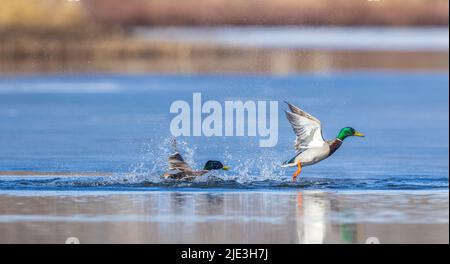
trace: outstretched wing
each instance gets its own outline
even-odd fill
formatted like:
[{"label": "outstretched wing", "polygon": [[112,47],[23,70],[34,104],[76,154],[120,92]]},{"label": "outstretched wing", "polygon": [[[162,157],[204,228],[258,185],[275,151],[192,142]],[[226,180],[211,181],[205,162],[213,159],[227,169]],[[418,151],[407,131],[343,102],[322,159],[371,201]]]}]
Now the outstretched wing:
[{"label": "outstretched wing", "polygon": [[321,122],[316,118],[296,106],[286,102],[291,112],[285,111],[287,119],[290,122],[297,137],[294,146],[297,151],[301,151],[309,148],[322,146],[325,142],[322,135],[322,129]]},{"label": "outstretched wing", "polygon": [[169,156],[168,160],[169,164],[169,169],[172,170],[188,171],[192,171],[192,170],[184,160],[181,155],[177,152]]},{"label": "outstretched wing", "polygon": [[184,172],[188,171],[192,171],[192,170],[187,163],[186,163],[181,155],[178,150],[177,146],[176,142],[177,143],[175,138],[172,138],[171,141],[172,147],[174,148],[175,152],[174,154],[170,155],[168,159],[169,167],[170,170],[179,170]]}]

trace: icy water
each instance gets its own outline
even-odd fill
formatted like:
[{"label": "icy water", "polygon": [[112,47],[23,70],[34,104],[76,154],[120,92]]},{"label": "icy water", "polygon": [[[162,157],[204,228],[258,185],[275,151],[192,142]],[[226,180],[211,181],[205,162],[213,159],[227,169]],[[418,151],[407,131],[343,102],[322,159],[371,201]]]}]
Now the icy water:
[{"label": "icy water", "polygon": [[[287,76],[241,75],[216,76],[212,75],[181,76],[177,75],[93,75],[3,76],[0,80],[0,243],[42,242],[62,243],[67,236],[79,236],[83,242],[170,243],[174,242],[289,243],[364,243],[368,236],[376,236],[385,242],[448,242],[448,156],[449,150],[448,73],[348,72],[344,73]],[[279,100],[279,142],[274,148],[259,148],[259,137],[179,137],[179,147],[186,160],[195,168],[201,168],[208,159],[220,160],[231,167],[231,171],[208,174],[192,182],[161,181],[160,176],[167,168],[166,157],[171,153],[169,124],[174,115],[169,112],[170,104],[178,99],[192,103],[193,92],[201,92],[203,101],[216,100],[222,104],[226,100]],[[342,127],[351,126],[365,134],[366,138],[349,138],[333,156],[319,164],[304,168],[298,183],[291,183],[292,169],[282,169],[279,165],[294,154],[293,146],[294,134],[283,114],[283,99],[298,105],[322,120],[325,138],[334,138]],[[235,236],[230,237],[227,230],[236,230]]]}]

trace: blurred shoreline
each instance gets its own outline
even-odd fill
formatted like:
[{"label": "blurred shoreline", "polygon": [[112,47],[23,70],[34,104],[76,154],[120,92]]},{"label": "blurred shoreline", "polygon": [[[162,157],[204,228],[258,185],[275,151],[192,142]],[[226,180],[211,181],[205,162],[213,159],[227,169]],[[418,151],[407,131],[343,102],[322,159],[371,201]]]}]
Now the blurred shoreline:
[{"label": "blurred shoreline", "polygon": [[5,74],[24,73],[104,72],[167,73],[251,73],[290,74],[301,72],[320,72],[362,70],[439,71],[449,69],[448,50],[448,28],[393,28],[389,29],[371,28],[332,28],[264,27],[190,28],[170,28],[139,28],[133,32],[112,31],[108,34],[85,38],[61,37],[57,39],[51,38],[25,37],[4,39],[0,44],[0,72]]},{"label": "blurred shoreline", "polygon": [[448,70],[448,0],[436,0],[431,4],[425,0],[407,1],[401,0],[379,1],[353,0],[307,0],[303,1],[287,0],[274,1],[268,0],[130,0],[125,4],[118,0],[93,0],[71,1],[49,0],[38,1],[20,0],[7,0],[0,10],[0,74],[11,74],[82,72],[119,73],[256,73],[289,74],[301,72],[320,72],[358,70],[382,70],[421,71]]},{"label": "blurred shoreline", "polygon": [[319,72],[357,70],[448,70],[448,0],[436,0],[431,4],[425,0],[412,1],[407,3],[403,0],[377,1],[353,0],[307,0],[299,2],[292,0],[271,1],[267,0],[187,0],[183,1],[167,0],[129,0],[126,5],[118,0],[63,1],[57,0],[32,1],[26,0],[5,0],[0,11],[0,72],[4,74],[27,73],[95,72],[178,73],[259,73],[288,74],[300,72]]},{"label": "blurred shoreline", "polygon": [[89,19],[106,25],[147,26],[239,26],[257,25],[262,26],[286,25],[305,26],[439,26],[447,26],[449,2],[445,0],[416,0],[412,1],[398,0],[380,0],[376,1],[368,0],[279,0],[182,0],[128,0],[125,6],[121,0],[90,0],[80,2],[82,8]]},{"label": "blurred shoreline", "polygon": [[[283,75],[300,73],[304,72],[321,73],[344,71],[447,71],[449,67],[448,53],[444,52],[355,52],[329,51],[296,51],[270,50],[226,49],[195,46],[197,47],[177,47],[174,53],[166,54],[160,49],[143,51],[144,54],[151,54],[161,51],[161,55],[137,58],[141,53],[133,53],[133,57],[123,58],[119,55],[104,59],[98,59],[91,57],[69,59],[65,57],[56,59],[42,59],[27,58],[11,61],[3,61],[0,65],[0,75],[46,73],[120,73],[152,73],[197,74],[201,73],[216,74],[266,74]],[[200,56],[194,56],[200,51],[206,51],[211,55],[204,54]],[[225,59],[222,54],[230,54]]]}]

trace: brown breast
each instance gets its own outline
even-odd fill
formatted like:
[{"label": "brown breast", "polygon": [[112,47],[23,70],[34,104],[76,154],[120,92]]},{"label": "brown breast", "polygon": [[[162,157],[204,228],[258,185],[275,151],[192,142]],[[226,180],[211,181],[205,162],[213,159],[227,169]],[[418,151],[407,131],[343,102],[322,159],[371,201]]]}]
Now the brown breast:
[{"label": "brown breast", "polygon": [[336,138],[336,139],[329,141],[328,142],[328,143],[330,147],[330,154],[328,155],[331,155],[341,146],[342,142],[341,140]]}]

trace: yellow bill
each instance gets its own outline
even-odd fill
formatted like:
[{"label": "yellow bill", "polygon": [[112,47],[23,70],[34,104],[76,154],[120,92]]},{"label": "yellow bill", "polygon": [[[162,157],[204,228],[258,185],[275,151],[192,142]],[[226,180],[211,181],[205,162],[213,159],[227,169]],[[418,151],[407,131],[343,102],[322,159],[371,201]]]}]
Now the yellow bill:
[{"label": "yellow bill", "polygon": [[364,134],[361,133],[357,131],[355,131],[354,134],[355,135],[353,136],[364,137]]}]

